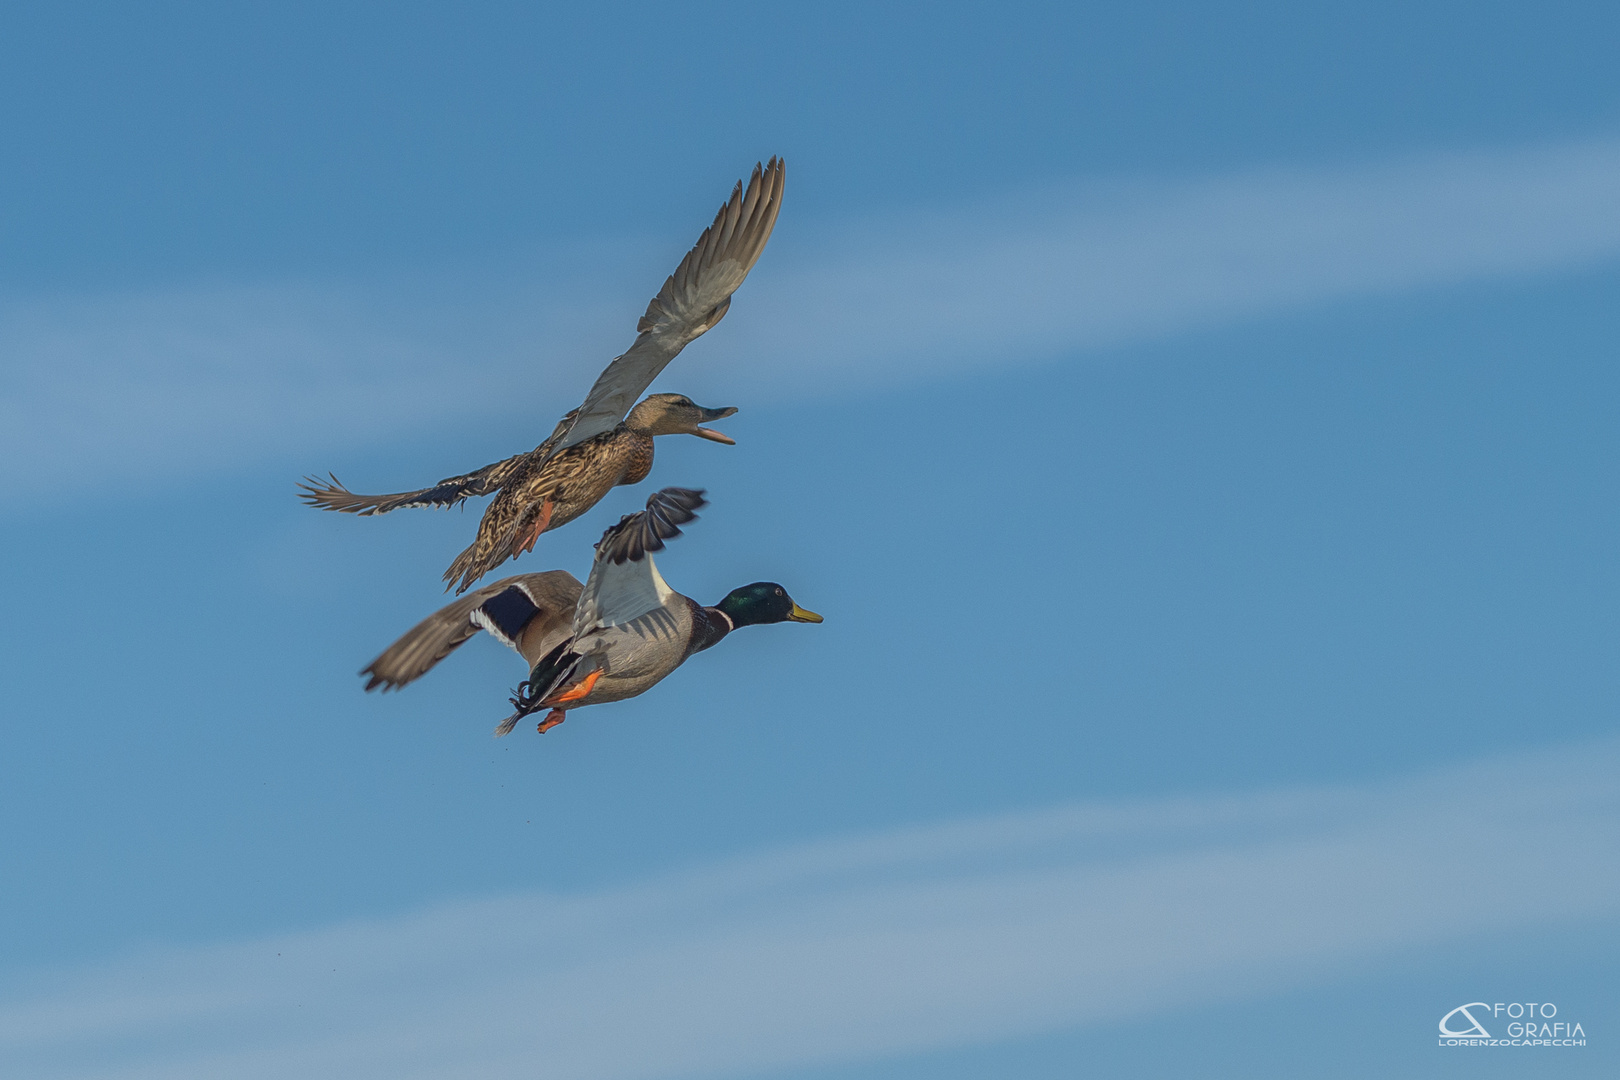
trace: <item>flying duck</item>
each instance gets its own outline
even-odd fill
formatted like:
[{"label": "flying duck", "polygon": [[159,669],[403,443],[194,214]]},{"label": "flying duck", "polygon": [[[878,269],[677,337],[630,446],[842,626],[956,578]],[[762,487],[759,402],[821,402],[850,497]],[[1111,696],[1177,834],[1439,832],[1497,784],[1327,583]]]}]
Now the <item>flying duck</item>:
[{"label": "flying duck", "polygon": [[714,606],[704,606],[668,587],[651,557],[707,504],[702,491],[670,487],[653,493],[642,512],[625,516],[597,543],[591,573],[583,586],[566,571],[519,575],[490,584],[434,613],[403,636],[360,673],[369,679],[365,689],[395,689],[419,677],[481,629],[521,653],[532,670],[511,701],[517,711],[494,729],[497,736],[508,734],[522,718],[541,709],[551,710],[537,728],[542,734],[564,721],[567,710],[639,696],[698,652],[708,649],[742,626],[787,622],[821,623],[822,616],[798,606],[779,583],[760,582],[735,589]]},{"label": "flying duck", "polygon": [[312,507],[367,516],[410,506],[453,506],[469,498],[498,493],[483,515],[475,542],[457,556],[442,577],[459,595],[500,563],[532,549],[539,536],[587,512],[615,485],[640,483],[650,473],[656,435],[689,434],[732,446],[734,439],[700,425],[735,414],[735,407],[704,408],[681,394],[655,394],[630,407],[680,350],[719,322],[768,241],[780,209],[785,177],[785,163],[773,157],[766,166],[756,165],[745,191],[741,182],[653,300],[637,324],[638,335],[630,349],[612,361],[599,376],[582,405],[566,414],[549,437],[535,449],[416,491],[375,496],[352,493],[330,473],[328,481],[306,476],[301,497]]}]

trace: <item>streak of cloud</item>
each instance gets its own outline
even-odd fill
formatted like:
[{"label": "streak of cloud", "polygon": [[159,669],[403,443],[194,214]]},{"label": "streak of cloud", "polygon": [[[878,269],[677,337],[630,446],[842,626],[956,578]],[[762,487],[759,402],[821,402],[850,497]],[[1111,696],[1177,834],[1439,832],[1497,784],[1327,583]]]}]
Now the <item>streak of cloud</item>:
[{"label": "streak of cloud", "polygon": [[[1194,181],[1082,186],[1010,193],[994,203],[927,210],[884,221],[799,223],[789,219],[724,325],[679,361],[666,383],[753,399],[906,383],[987,366],[1003,368],[1347,300],[1595,265],[1620,253],[1620,142],[1602,141],[1336,169],[1276,169]],[[11,359],[0,381],[0,451],[19,494],[216,472],[297,447],[315,460],[335,448],[445,424],[488,423],[514,429],[513,451],[539,440],[555,417],[578,400],[604,362],[630,342],[632,322],[669,267],[649,264],[645,246],[620,240],[591,251],[549,253],[543,273],[447,275],[440,281],[192,289],[164,295],[17,299],[0,305],[0,349]]]},{"label": "streak of cloud", "polygon": [[808,266],[779,269],[760,282],[761,317],[748,323],[753,350],[781,353],[780,342],[793,342],[791,370],[804,370],[804,381],[890,381],[942,371],[1045,360],[1068,351],[1138,342],[1337,301],[1587,266],[1620,255],[1620,142],[1596,142],[1491,154],[1458,154],[1342,169],[1272,169],[1190,182],[1086,187],[1017,194],[992,204],[910,219],[896,226],[869,225],[823,245]]},{"label": "streak of cloud", "polygon": [[727,1075],[813,1063],[856,1060],[1112,1022],[1314,983],[1410,948],[1615,914],[1620,908],[1620,743],[1608,741],[1379,785],[1067,808],[903,830],[782,850],[591,895],[520,895],[234,944],[148,950],[89,969],[14,980],[0,998],[0,1059],[8,1074],[50,1078],[286,1077],[563,1077],[598,1080]]}]

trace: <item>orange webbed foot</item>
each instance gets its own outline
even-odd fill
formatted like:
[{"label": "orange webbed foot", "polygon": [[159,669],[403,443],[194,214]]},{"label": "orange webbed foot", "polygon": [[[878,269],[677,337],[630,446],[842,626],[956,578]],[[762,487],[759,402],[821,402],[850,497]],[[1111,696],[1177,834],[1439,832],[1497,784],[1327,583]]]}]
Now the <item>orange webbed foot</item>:
[{"label": "orange webbed foot", "polygon": [[577,684],[562,693],[547,700],[542,704],[555,705],[580,700],[589,694],[603,674],[601,669],[593,671]]},{"label": "orange webbed foot", "polygon": [[521,554],[532,550],[539,536],[547,530],[550,524],[555,507],[555,502],[549,498],[543,501],[540,512],[521,544],[516,549],[516,554]]},{"label": "orange webbed foot", "polygon": [[552,728],[564,722],[566,714],[564,709],[557,708],[550,711],[545,719],[538,724],[536,732],[543,734]]}]

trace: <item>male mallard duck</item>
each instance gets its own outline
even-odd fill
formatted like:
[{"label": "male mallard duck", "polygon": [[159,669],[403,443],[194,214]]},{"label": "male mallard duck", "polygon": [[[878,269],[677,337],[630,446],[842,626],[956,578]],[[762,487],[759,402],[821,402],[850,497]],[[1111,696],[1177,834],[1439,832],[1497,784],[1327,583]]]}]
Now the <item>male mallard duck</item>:
[{"label": "male mallard duck", "polygon": [[460,593],[498,564],[531,549],[539,536],[585,513],[615,485],[640,483],[650,472],[655,435],[685,433],[727,444],[733,439],[699,425],[734,414],[735,408],[706,409],[679,394],[655,394],[630,407],[681,349],[718,323],[729,309],[731,298],[765,248],[779,212],[785,177],[784,162],[774,157],[766,166],[756,166],[745,191],[739,181],[729,200],[651,302],[637,326],[638,336],[630,349],[607,365],[581,406],[565,415],[549,438],[534,450],[416,491],[378,496],[351,493],[329,474],[330,482],[306,477],[302,499],[317,508],[369,515],[409,506],[451,506],[471,497],[499,492],[481,519],[477,538],[448,568],[443,578]]},{"label": "male mallard duck", "polygon": [[512,701],[517,711],[495,729],[496,736],[508,734],[522,717],[545,707],[552,710],[537,728],[542,733],[563,722],[566,710],[634,697],[651,688],[697,652],[710,648],[740,626],[785,622],[821,622],[823,617],[798,606],[779,583],[761,582],[738,588],[709,608],[667,587],[651,557],[706,505],[701,491],[668,487],[651,495],[644,511],[623,517],[598,543],[591,573],[584,587],[566,571],[520,575],[491,584],[427,617],[363,670],[368,690],[397,688],[417,678],[479,630],[486,630],[520,653],[531,664],[531,674]]}]

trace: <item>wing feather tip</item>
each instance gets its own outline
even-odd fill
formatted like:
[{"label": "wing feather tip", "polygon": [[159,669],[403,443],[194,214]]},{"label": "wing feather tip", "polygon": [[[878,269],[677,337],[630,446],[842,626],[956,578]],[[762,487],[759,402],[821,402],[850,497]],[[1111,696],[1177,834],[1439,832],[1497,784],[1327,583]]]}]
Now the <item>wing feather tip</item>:
[{"label": "wing feather tip", "polygon": [[667,541],[683,534],[679,526],[697,519],[696,511],[707,505],[704,490],[669,487],[655,492],[649,497],[646,510],[622,517],[620,522],[606,530],[597,545],[598,556],[616,565],[631,561],[639,561],[649,553],[663,550]]}]

